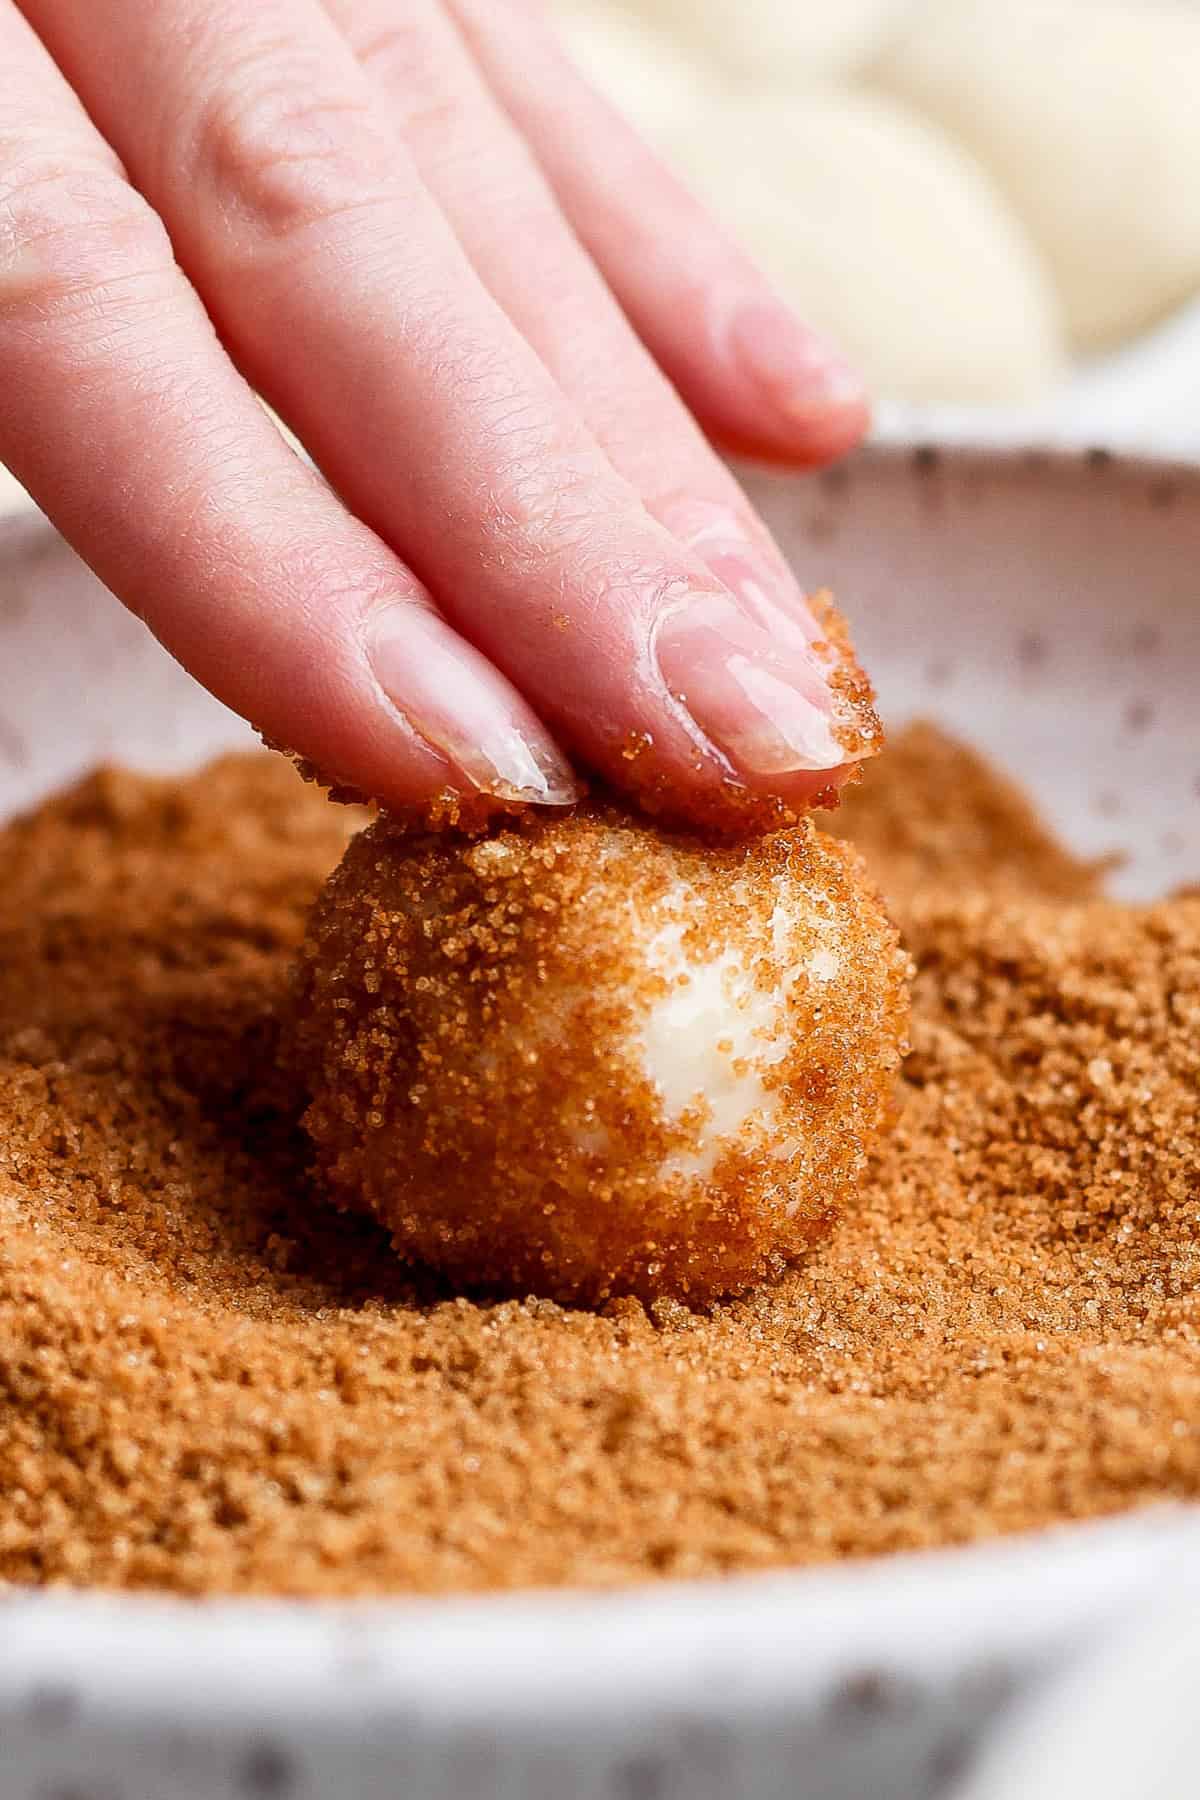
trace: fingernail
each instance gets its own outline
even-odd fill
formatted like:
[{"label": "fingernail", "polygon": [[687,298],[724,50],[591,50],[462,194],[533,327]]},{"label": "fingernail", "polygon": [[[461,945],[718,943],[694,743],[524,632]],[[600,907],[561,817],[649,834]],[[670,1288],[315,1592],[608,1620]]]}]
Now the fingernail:
[{"label": "fingernail", "polygon": [[862,380],[838,350],[798,321],[789,308],[771,301],[753,301],[735,311],[729,329],[729,344],[735,356],[776,408],[795,420],[815,423],[832,414],[866,407],[868,397]]},{"label": "fingernail", "polygon": [[733,506],[680,495],[658,509],[663,522],[681,544],[694,551],[737,600],[742,611],[781,645],[801,654],[823,634],[801,586],[780,553],[749,535]]},{"label": "fingernail", "polygon": [[746,776],[776,776],[794,772],[833,770],[848,759],[835,733],[834,699],[816,661],[776,642],[725,594],[695,594],[662,618],[656,637],[657,662],[668,689],[700,730]]},{"label": "fingernail", "polygon": [[437,616],[407,601],[383,608],[370,622],[367,649],[371,668],[386,697],[414,733],[445,758],[475,791],[513,802],[558,806],[572,804],[581,793],[568,763],[535,718],[481,654],[460,639]]}]

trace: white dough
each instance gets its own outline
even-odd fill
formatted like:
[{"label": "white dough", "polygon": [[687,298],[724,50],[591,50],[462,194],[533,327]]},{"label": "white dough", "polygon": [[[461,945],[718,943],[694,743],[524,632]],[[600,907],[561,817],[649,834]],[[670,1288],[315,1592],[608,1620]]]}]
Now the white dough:
[{"label": "white dough", "polygon": [[767,1087],[763,1076],[788,1053],[792,1040],[791,994],[798,978],[825,983],[838,979],[846,950],[838,944],[839,927],[819,900],[798,888],[780,891],[769,925],[769,952],[780,976],[769,988],[760,985],[756,964],[765,947],[751,938],[739,948],[715,945],[706,960],[685,951],[684,936],[704,901],[680,884],[667,918],[646,938],[645,922],[630,908],[630,942],[645,941],[645,966],[667,983],[666,991],[648,1005],[638,1031],[643,1069],[659,1093],[667,1120],[679,1125],[694,1107],[705,1105],[709,1114],[703,1140],[673,1156],[669,1171],[709,1179],[720,1154],[752,1130],[764,1134],[769,1155],[784,1163],[798,1152],[798,1141],[779,1128],[785,1110],[780,1093]]},{"label": "white dough", "polygon": [[908,19],[902,38],[880,62],[871,79],[936,118],[988,167],[1037,242],[1057,282],[1070,335],[1081,348],[1103,347],[1146,327],[1200,286],[1200,7],[1161,0],[925,0]]},{"label": "white dough", "polygon": [[710,80],[681,44],[651,28],[620,8],[592,0],[592,4],[574,2],[556,7],[553,17],[558,34],[577,65],[602,94],[620,108],[649,141],[658,142],[704,105]]},{"label": "white dough", "polygon": [[[634,965],[662,981],[661,991],[634,1006],[626,1047],[658,1094],[666,1123],[683,1129],[699,1109],[705,1122],[663,1165],[664,1174],[707,1180],[730,1146],[754,1137],[764,1152],[784,1166],[800,1152],[801,1142],[785,1128],[787,1104],[766,1078],[794,1046],[796,985],[837,983],[853,953],[845,922],[822,892],[797,883],[781,884],[769,917],[758,918],[759,902],[751,892],[730,890],[747,907],[742,929],[733,945],[716,938],[701,951],[687,943],[689,929],[712,899],[681,878],[646,913],[632,896],[617,916]],[[595,1004],[591,988],[559,981],[538,1020],[540,1054],[553,1058],[556,1045],[571,1035],[571,1018]],[[619,1149],[590,1117],[576,1128],[577,1147],[590,1154],[615,1155]],[[490,874],[503,865],[503,846],[488,839],[471,853],[476,872]],[[620,832],[596,847],[599,868],[627,852]],[[764,958],[775,974],[768,985],[760,980]]]},{"label": "white dough", "polygon": [[736,231],[807,321],[838,343],[881,395],[917,401],[1008,401],[1045,388],[1063,369],[1056,301],[1038,256],[985,173],[952,141],[893,101],[851,92],[815,91],[786,97],[722,96],[676,132],[672,144],[677,165]]},{"label": "white dough", "polygon": [[906,8],[909,0],[636,0],[641,16],[676,35],[697,54],[711,58],[722,71],[741,81],[763,84],[806,82],[848,74],[881,46],[887,30]]}]

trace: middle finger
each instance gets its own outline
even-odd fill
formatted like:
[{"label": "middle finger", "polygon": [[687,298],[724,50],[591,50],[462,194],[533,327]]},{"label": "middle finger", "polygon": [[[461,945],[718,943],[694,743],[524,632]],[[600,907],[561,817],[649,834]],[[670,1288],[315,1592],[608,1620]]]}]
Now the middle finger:
[{"label": "middle finger", "polygon": [[647,507],[682,543],[695,549],[775,638],[791,639],[800,653],[820,633],[797,583],[737,484],[632,328],[596,265],[579,244],[533,156],[487,86],[456,26],[438,0],[322,0],[372,79],[378,84],[427,188],[436,197],[481,279],[575,404],[616,468],[634,485]]}]

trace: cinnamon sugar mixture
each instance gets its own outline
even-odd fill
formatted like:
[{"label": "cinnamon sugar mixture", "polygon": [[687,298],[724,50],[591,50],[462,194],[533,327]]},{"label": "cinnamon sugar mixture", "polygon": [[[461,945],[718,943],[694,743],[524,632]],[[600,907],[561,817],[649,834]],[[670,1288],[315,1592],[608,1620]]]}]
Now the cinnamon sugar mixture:
[{"label": "cinnamon sugar mixture", "polygon": [[309,904],[354,823],[270,757],[233,759],[179,783],[103,772],[0,835],[0,1571],[8,1581],[343,1594],[688,1576],[955,1542],[1200,1491],[1200,898],[1135,910],[1095,898],[1096,876],[1051,844],[1019,796],[967,753],[920,729],[892,750],[836,823],[865,849],[918,962],[913,1038],[895,1130],[838,1227],[779,1283],[702,1314],[672,1302],[615,1301],[602,1312],[458,1296],[404,1270],[381,1230],[326,1206],[305,1182],[309,1151],[274,1053],[287,973]]}]

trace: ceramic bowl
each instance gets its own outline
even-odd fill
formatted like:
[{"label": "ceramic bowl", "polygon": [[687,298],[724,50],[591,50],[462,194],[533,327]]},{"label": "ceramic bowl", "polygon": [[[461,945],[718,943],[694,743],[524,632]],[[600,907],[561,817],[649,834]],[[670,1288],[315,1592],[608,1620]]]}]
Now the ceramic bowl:
[{"label": "ceramic bowl", "polygon": [[[9,1592],[0,1599],[0,1800],[358,1800],[540,1800],[768,1800],[909,1800],[954,1792],[985,1728],[1075,1654],[1115,1631],[1141,1597],[1200,1570],[1200,1512],[1162,1508],[1100,1526],[1051,1532],[978,1549],[601,1596],[561,1593],[474,1600],[321,1606]],[[1052,822],[1078,851],[1123,853],[1112,887],[1134,898],[1200,879],[1200,470],[1109,457],[930,449],[871,451],[815,479],[756,473],[749,480],[806,583],[834,585],[851,615],[890,723],[928,715],[982,747],[1034,788]],[[0,816],[104,757],[158,769],[185,767],[250,737],[243,726],[198,689],[102,590],[39,519],[0,526]]]},{"label": "ceramic bowl", "polygon": [[1194,1800],[1200,1763],[1200,1719],[1194,1702],[1200,1680],[1200,1593],[1193,1582],[1183,1590],[1161,1591],[1127,1627],[1014,1710],[1002,1735],[984,1751],[956,1800],[1182,1800]]}]

